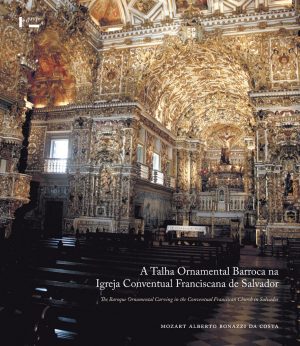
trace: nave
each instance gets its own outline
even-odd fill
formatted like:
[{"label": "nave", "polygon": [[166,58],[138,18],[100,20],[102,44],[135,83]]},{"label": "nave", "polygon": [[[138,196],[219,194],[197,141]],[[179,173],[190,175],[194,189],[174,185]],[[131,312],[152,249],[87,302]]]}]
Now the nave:
[{"label": "nave", "polygon": [[[11,243],[10,250],[2,257],[1,280],[4,284],[1,289],[1,325],[3,329],[2,338],[8,340],[7,346],[58,345],[94,346],[98,345],[113,346],[127,346],[173,345],[177,346],[218,345],[296,345],[299,339],[299,279],[299,245],[296,241],[286,250],[289,258],[270,256],[269,251],[262,255],[260,249],[248,246],[242,248],[240,254],[236,252],[236,241],[229,239],[208,239],[193,246],[180,244],[170,245],[165,241],[152,239],[146,240],[142,237],[117,234],[99,234],[82,238],[71,237],[44,239],[28,247],[22,242],[23,246],[18,248]],[[168,288],[121,288],[113,290],[100,290],[96,286],[96,278],[100,276],[103,281],[118,281],[128,277],[134,282],[143,281],[139,276],[141,267],[150,265],[160,267],[165,266],[171,270],[183,266],[190,269],[213,269],[239,265],[239,269],[279,269],[279,277],[270,277],[271,281],[281,281],[278,288]],[[227,302],[227,298],[276,297],[279,301],[251,302]],[[247,328],[234,329],[220,328],[220,325],[236,324],[246,324]],[[192,302],[169,302],[176,297],[191,297]],[[147,297],[160,297],[160,302],[137,301]],[[217,324],[217,330],[207,329],[207,324]],[[196,281],[200,278],[190,277],[185,281]],[[218,297],[221,301],[208,301],[212,297]],[[249,329],[250,324],[264,327]],[[207,277],[201,276],[202,281],[209,281]],[[158,278],[167,282],[169,278]],[[240,282],[245,277],[237,277]],[[177,327],[186,324],[185,328]],[[230,280],[231,276],[222,280]],[[111,301],[106,303],[105,297]]]},{"label": "nave", "polygon": [[[0,346],[148,346],[158,345],[187,346],[204,343],[214,345],[296,345],[299,339],[300,237],[300,53],[299,0],[1,0],[0,9],[0,130]],[[232,267],[280,270],[278,275],[264,276],[222,274]],[[263,296],[276,295],[279,302],[230,302],[230,298]],[[208,322],[232,324],[235,320],[246,323],[249,328],[218,328],[212,331],[204,325]],[[243,280],[256,282],[258,286],[245,288],[228,286],[243,284]],[[141,275],[143,268],[158,267],[157,274]],[[264,323],[278,326],[262,330],[248,325]],[[179,239],[165,238],[172,227]],[[265,282],[279,286],[275,289],[259,287]],[[182,275],[177,268],[184,268],[192,274]]]}]

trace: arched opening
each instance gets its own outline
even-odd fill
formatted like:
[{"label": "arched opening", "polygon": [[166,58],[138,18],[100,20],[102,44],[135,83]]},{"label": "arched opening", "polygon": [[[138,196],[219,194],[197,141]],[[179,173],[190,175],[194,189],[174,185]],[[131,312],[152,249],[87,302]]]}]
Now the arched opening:
[{"label": "arched opening", "polygon": [[[138,97],[150,114],[173,134],[176,142],[177,158],[177,192],[174,196],[175,201],[181,201],[178,205],[176,219],[183,223],[188,221],[194,224],[209,225],[214,224],[215,231],[230,226],[231,218],[239,219],[241,224],[249,196],[253,191],[253,166],[251,160],[253,148],[247,144],[254,141],[253,126],[255,122],[253,112],[248,93],[251,89],[251,79],[242,61],[239,60],[217,40],[207,40],[202,42],[188,41],[185,45],[177,38],[169,38],[157,52],[155,58],[142,75],[138,84]],[[182,201],[193,201],[193,203],[187,203]]]}]

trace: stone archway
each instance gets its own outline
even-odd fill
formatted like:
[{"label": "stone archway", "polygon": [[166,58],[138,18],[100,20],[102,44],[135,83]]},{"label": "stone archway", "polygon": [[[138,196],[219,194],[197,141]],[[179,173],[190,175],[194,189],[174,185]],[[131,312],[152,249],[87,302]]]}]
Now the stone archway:
[{"label": "stone archway", "polygon": [[[250,76],[242,61],[238,60],[230,51],[217,40],[208,40],[200,42],[188,41],[185,45],[177,38],[169,38],[162,47],[157,50],[152,63],[148,65],[138,83],[138,98],[153,117],[175,135],[177,144],[177,191],[174,195],[174,204],[179,215],[177,219],[185,223],[188,219],[195,223],[211,225],[212,219],[218,216],[218,220],[214,221],[216,226],[230,226],[230,219],[235,218],[242,221],[248,198],[252,191],[253,184],[251,154],[252,148],[248,148],[246,140],[253,137],[254,114],[248,94],[252,88]],[[221,187],[227,192],[219,204],[219,192]]]}]

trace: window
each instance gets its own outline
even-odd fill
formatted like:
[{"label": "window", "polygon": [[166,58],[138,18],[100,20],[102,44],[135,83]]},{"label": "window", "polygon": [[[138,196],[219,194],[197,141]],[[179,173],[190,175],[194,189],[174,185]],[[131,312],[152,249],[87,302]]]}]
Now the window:
[{"label": "window", "polygon": [[171,163],[172,162],[168,161],[166,163],[166,172],[167,176],[171,176]]},{"label": "window", "polygon": [[172,147],[168,147],[168,158],[171,162],[173,158],[173,151]]},{"label": "window", "polygon": [[0,173],[5,173],[6,171],[6,169],[7,161],[3,159],[0,159]]},{"label": "window", "polygon": [[50,154],[50,158],[57,159],[67,159],[68,157],[68,152],[69,140],[67,139],[52,139],[51,141]]},{"label": "window", "polygon": [[139,141],[143,143],[145,142],[146,134],[146,132],[144,128],[141,128],[139,131]]},{"label": "window", "polygon": [[158,184],[163,185],[164,183],[164,174],[161,172],[160,171],[161,167],[159,166],[161,165],[160,160],[160,155],[156,153],[153,153],[153,159],[152,164],[153,162],[153,167],[152,182]]},{"label": "window", "polygon": [[46,159],[45,170],[49,173],[66,173],[67,168],[67,164],[69,144],[69,140],[67,139],[52,139],[50,145],[50,152],[49,159]]},{"label": "window", "polygon": [[138,144],[137,149],[137,162],[142,163],[144,163],[144,149],[142,145],[140,144]]},{"label": "window", "polygon": [[161,143],[160,139],[155,139],[154,146],[154,150],[158,153],[160,153],[161,149]]},{"label": "window", "polygon": [[160,155],[156,154],[158,153],[153,153],[153,170],[155,170],[159,171],[160,169]]}]

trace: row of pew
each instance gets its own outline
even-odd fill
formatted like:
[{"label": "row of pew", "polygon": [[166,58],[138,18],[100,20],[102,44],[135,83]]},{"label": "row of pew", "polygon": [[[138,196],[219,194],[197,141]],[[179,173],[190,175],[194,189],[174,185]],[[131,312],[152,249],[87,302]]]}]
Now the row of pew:
[{"label": "row of pew", "polygon": [[[238,246],[233,239],[206,239],[194,245],[188,245],[184,239],[180,245],[170,245],[166,242],[149,242],[144,239],[133,235],[99,233],[95,236],[83,237],[70,237],[42,239],[29,247],[15,263],[11,263],[1,274],[6,284],[2,288],[1,297],[6,297],[1,303],[4,307],[4,320],[13,315],[14,323],[22,324],[22,333],[15,337],[26,341],[27,345],[88,345],[122,346],[129,345],[151,345],[159,339],[161,343],[168,344],[171,337],[173,346],[183,341],[168,332],[161,335],[150,334],[144,339],[151,329],[160,330],[155,321],[164,320],[170,322],[193,320],[198,313],[199,304],[182,304],[179,309],[178,305],[170,303],[170,299],[188,296],[194,297],[219,296],[224,293],[221,289],[189,289],[177,291],[178,289],[137,288],[99,289],[97,279],[106,282],[122,281],[126,278],[136,282],[141,281],[141,268],[155,266],[159,268],[163,267],[176,271],[179,265],[189,269],[212,269],[237,264],[239,259]],[[154,304],[138,303],[131,303],[125,300],[129,297],[137,300],[149,297],[160,297],[162,301]],[[183,279],[192,281],[212,279],[204,276],[196,278],[191,276]],[[147,281],[169,279],[169,278],[147,277]],[[112,299],[117,303],[105,303],[105,299]],[[208,305],[201,306],[205,315]],[[180,337],[189,337],[183,333]]]},{"label": "row of pew", "polygon": [[296,322],[298,337],[298,341],[300,341],[300,239],[293,239],[289,238],[291,239],[287,239],[287,245],[286,249],[288,265],[290,286],[291,294],[291,301],[295,304],[296,314]]}]

